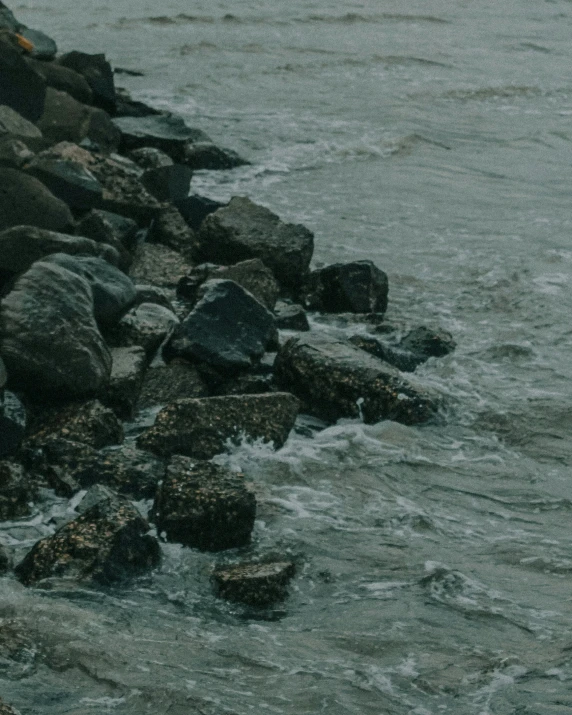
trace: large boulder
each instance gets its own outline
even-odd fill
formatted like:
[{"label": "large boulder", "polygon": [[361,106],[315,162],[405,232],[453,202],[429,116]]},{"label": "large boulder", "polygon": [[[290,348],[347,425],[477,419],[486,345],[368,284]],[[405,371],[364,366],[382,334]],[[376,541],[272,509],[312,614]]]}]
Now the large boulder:
[{"label": "large boulder", "polygon": [[279,217],[266,208],[255,204],[246,197],[234,197],[228,205],[207,216],[202,223],[198,236],[202,260],[224,264],[233,264],[239,261],[252,258],[260,258],[273,272],[279,283],[289,292],[297,292],[308,273],[310,261],[313,253],[313,234],[302,225],[282,223]]},{"label": "large boulder", "polygon": [[295,564],[289,560],[280,562],[254,563],[218,567],[213,571],[212,580],[216,595],[227,600],[257,607],[264,607],[285,599],[287,595],[287,587],[295,573]]},{"label": "large boulder", "polygon": [[34,177],[12,168],[0,168],[0,230],[26,224],[53,231],[60,231],[64,233],[73,228],[73,217],[67,205],[62,201],[54,196],[40,181]]},{"label": "large boulder", "polygon": [[7,105],[0,105],[0,140],[10,137],[22,141],[30,150],[35,151],[43,148],[44,140],[42,133],[34,124],[26,119]]},{"label": "large boulder", "polygon": [[175,357],[181,357],[193,362],[204,362],[213,367],[231,371],[246,369],[257,363],[264,353],[269,342],[275,335],[276,330],[274,317],[270,311],[239,285],[229,280],[209,280],[202,286],[202,297],[192,311],[174,330],[163,350],[163,355],[167,361]]},{"label": "large boulder", "polygon": [[121,151],[126,152],[143,147],[154,147],[162,150],[176,162],[184,163],[187,144],[199,141],[210,141],[208,136],[200,130],[188,127],[181,117],[170,114],[159,114],[141,117],[119,117],[113,120],[115,125],[121,131]]},{"label": "large boulder", "polygon": [[0,358],[0,458],[14,453],[20,445],[24,437],[27,424],[27,413],[25,407],[16,395],[8,391],[4,392],[4,387],[7,375]]},{"label": "large boulder", "polygon": [[151,227],[148,236],[149,241],[160,243],[173,249],[189,260],[193,260],[197,252],[198,243],[194,232],[188,225],[176,207],[172,205],[167,205],[160,212]]},{"label": "large boulder", "polygon": [[81,211],[102,205],[103,187],[88,168],[77,162],[65,160],[52,156],[47,152],[42,152],[34,157],[26,166],[26,171],[42,182],[55,196],[63,201],[72,209]]},{"label": "large boulder", "polygon": [[0,104],[7,105],[31,122],[36,122],[42,115],[44,111],[46,92],[46,83],[43,77],[28,65],[17,45],[13,44],[4,33],[0,37]]},{"label": "large boulder", "polygon": [[323,335],[309,335],[289,339],[279,352],[275,362],[275,377],[282,388],[290,390],[302,400],[306,411],[322,419],[332,422],[342,417],[357,418],[361,416],[366,423],[374,423],[384,419],[389,419],[408,424],[416,424],[426,421],[435,414],[438,404],[436,397],[425,389],[404,380],[398,370],[355,347],[348,342]]},{"label": "large boulder", "polygon": [[81,581],[94,582],[106,585],[144,573],[157,566],[160,560],[160,548],[156,539],[148,534],[148,523],[128,501],[119,497],[113,497],[98,502],[80,516],[62,527],[54,534],[39,541],[19,564],[14,568],[17,577],[26,585],[32,585],[48,577],[60,577]]},{"label": "large boulder", "polygon": [[304,288],[304,299],[306,307],[312,310],[337,313],[349,312],[358,313],[383,313],[387,310],[388,282],[387,275],[367,259],[345,264],[338,263],[321,268],[312,272]]},{"label": "large boulder", "polygon": [[72,51],[59,57],[57,61],[58,65],[73,71],[83,77],[91,90],[93,103],[110,114],[114,114],[116,110],[116,93],[114,83],[113,71],[110,64],[105,58],[105,54],[89,54],[77,51]]},{"label": "large boulder", "polygon": [[93,297],[91,287],[85,279],[55,264],[37,262],[17,279],[11,291],[0,303],[0,352],[7,366],[11,380],[23,390],[41,394],[80,396],[96,393],[108,382],[111,368],[111,355],[98,329],[93,313]]},{"label": "large boulder", "polygon": [[256,500],[253,491],[247,487],[243,474],[233,472],[210,462],[192,460],[183,456],[176,456],[170,461],[165,478],[158,487],[150,518],[155,524],[159,533],[165,533],[168,540],[178,542],[184,545],[210,551],[241,547],[249,543],[256,515]]},{"label": "large boulder", "polygon": [[187,223],[194,231],[198,231],[204,219],[210,214],[225,206],[225,204],[209,198],[195,194],[182,199],[175,201],[175,204]]},{"label": "large boulder", "polygon": [[137,239],[138,227],[137,223],[132,219],[98,209],[92,209],[79,220],[76,227],[76,234],[93,240],[99,243],[108,244],[118,251],[120,258],[118,265],[122,270],[128,270],[132,263],[132,257],[129,251],[133,248]]},{"label": "large boulder", "polygon": [[88,238],[77,237],[46,230],[33,226],[21,225],[0,232],[0,270],[12,273],[19,273],[25,271],[35,262],[51,254],[66,254],[70,256],[79,255],[96,257],[112,265],[117,263],[119,259],[117,252],[110,246],[98,243]]},{"label": "large boulder", "polygon": [[154,426],[143,433],[136,441],[139,447],[164,456],[181,454],[199,459],[211,459],[214,455],[224,452],[229,441],[238,443],[244,438],[272,443],[277,450],[283,446],[294,424],[299,408],[299,402],[293,395],[286,393],[272,393],[270,394],[231,396],[192,399],[180,399],[162,409],[158,414]]},{"label": "large boulder", "polygon": [[93,94],[89,85],[83,76],[76,72],[55,62],[48,62],[31,59],[27,61],[33,69],[45,79],[47,86],[60,91],[65,92],[71,96],[77,101],[88,105],[92,103],[93,99]]},{"label": "large boulder", "polygon": [[137,404],[138,409],[161,406],[171,403],[178,399],[207,397],[209,393],[208,389],[196,367],[183,360],[174,360],[167,365],[161,365],[153,367],[146,372]]}]

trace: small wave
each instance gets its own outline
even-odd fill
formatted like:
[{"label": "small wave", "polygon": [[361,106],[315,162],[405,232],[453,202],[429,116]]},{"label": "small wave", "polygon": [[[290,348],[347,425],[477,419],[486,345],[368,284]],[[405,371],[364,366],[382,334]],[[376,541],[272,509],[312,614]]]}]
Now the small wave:
[{"label": "small wave", "polygon": [[420,15],[393,13],[365,14],[350,12],[341,15],[334,15],[312,14],[302,18],[296,18],[296,22],[307,23],[315,23],[313,22],[344,24],[397,22],[449,24],[449,21],[439,17],[430,15]]},{"label": "small wave", "polygon": [[522,85],[507,85],[496,87],[483,87],[472,89],[465,89],[451,90],[442,95],[444,98],[464,100],[482,100],[502,98],[508,98],[534,96],[538,96],[544,93],[539,87]]}]

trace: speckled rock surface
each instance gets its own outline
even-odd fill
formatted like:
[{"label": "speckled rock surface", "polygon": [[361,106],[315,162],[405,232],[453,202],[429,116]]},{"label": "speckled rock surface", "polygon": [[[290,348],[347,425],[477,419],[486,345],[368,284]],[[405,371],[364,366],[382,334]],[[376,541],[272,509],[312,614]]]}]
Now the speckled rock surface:
[{"label": "speckled rock surface", "polygon": [[238,442],[243,438],[274,443],[276,450],[284,444],[293,426],[298,412],[299,401],[290,393],[270,393],[272,394],[247,395],[177,400],[160,411],[153,426],[137,439],[138,447],[163,455],[182,454],[200,459],[208,459],[224,451],[227,440]]},{"label": "speckled rock surface", "polygon": [[142,303],[128,312],[118,323],[108,335],[110,343],[117,347],[141,346],[145,351],[148,357],[152,356],[170,331],[179,321],[176,315],[168,309],[154,303]]},{"label": "speckled rock surface", "polygon": [[154,406],[169,404],[178,399],[207,397],[209,393],[206,385],[196,368],[185,361],[175,360],[167,365],[163,365],[151,368],[146,372],[137,405],[138,409],[142,409]]},{"label": "speckled rock surface", "polygon": [[7,460],[2,460],[0,463],[0,520],[5,520],[14,519],[29,515],[31,511],[29,503],[34,499],[36,491],[35,487],[29,476],[21,465]]},{"label": "speckled rock surface", "polygon": [[[0,457],[6,456],[15,452],[19,446],[24,436],[27,423],[27,413],[25,407],[17,396],[13,393],[9,391],[5,391],[2,396],[3,389],[3,385],[0,389]],[[2,382],[2,367],[0,364],[0,385]]]},{"label": "speckled rock surface", "polygon": [[106,389],[100,396],[102,403],[111,408],[120,419],[131,419],[140,393],[147,365],[147,356],[144,349],[138,345],[133,347],[115,348],[111,349],[112,359],[112,368],[109,383]]},{"label": "speckled rock surface", "polygon": [[130,275],[135,283],[146,283],[161,287],[175,287],[181,279],[191,268],[191,263],[178,252],[162,244],[144,243],[136,251],[130,271]]},{"label": "speckled rock surface", "polygon": [[342,417],[358,418],[361,414],[366,423],[374,423],[384,419],[389,419],[408,424],[416,424],[426,421],[435,414],[438,404],[436,396],[422,388],[404,380],[396,369],[346,342],[324,336],[308,335],[292,338],[280,349],[275,364],[275,376],[279,385],[290,390],[303,401],[303,410],[332,423]]},{"label": "speckled rock surface", "polygon": [[156,242],[165,245],[182,254],[187,260],[192,261],[194,256],[197,252],[197,247],[198,243],[195,233],[186,222],[178,210],[175,206],[165,206],[160,212],[151,227],[148,238],[149,241]]},{"label": "speckled rock surface", "polygon": [[243,564],[219,568],[213,572],[212,579],[215,591],[218,596],[227,600],[238,602],[253,606],[267,606],[284,599],[287,594],[287,587],[295,573],[295,567],[293,562],[282,562]]},{"label": "speckled rock surface", "polygon": [[176,456],[171,460],[165,478],[157,491],[152,511],[152,517],[159,533],[165,532],[168,540],[204,550],[215,551],[243,546],[249,543],[256,513],[256,502],[254,494],[245,484],[244,475],[231,472],[224,468],[210,462],[192,460],[186,457]]},{"label": "speckled rock surface", "polygon": [[387,310],[388,287],[388,276],[368,259],[344,264],[338,263],[313,271],[304,287],[304,302],[307,309],[338,313],[344,312],[365,313],[383,313]]},{"label": "speckled rock surface", "polygon": [[29,586],[48,577],[60,577],[83,581],[91,581],[108,584],[141,574],[157,566],[160,560],[160,548],[156,539],[147,534],[148,524],[129,502],[119,497],[115,497],[97,503],[78,518],[61,527],[55,534],[40,540],[16,567],[15,572],[20,581]]}]

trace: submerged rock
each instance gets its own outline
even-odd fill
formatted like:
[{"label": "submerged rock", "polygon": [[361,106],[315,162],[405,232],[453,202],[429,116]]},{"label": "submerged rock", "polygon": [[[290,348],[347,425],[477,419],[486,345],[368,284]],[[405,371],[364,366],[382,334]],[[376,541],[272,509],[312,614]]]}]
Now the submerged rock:
[{"label": "submerged rock", "polygon": [[165,532],[167,539],[188,546],[210,551],[241,547],[249,543],[256,515],[256,496],[245,484],[244,475],[232,472],[211,462],[194,461],[186,457],[177,456],[172,459],[165,478],[158,488],[152,511],[152,517],[159,533]]},{"label": "submerged rock", "polygon": [[139,447],[161,455],[181,454],[199,459],[209,459],[225,450],[227,441],[240,442],[243,438],[273,443],[274,449],[279,449],[285,442],[294,424],[300,403],[293,395],[286,393],[266,394],[216,397],[197,399],[180,399],[162,409],[158,414],[154,425],[140,436],[136,442]]},{"label": "submerged rock", "polygon": [[345,312],[362,313],[383,313],[387,310],[388,282],[387,275],[368,260],[363,260],[345,264],[338,263],[330,265],[312,272],[304,288],[304,301],[307,308],[325,312],[341,313]]},{"label": "submerged rock", "polygon": [[243,603],[252,606],[263,607],[285,599],[287,595],[287,587],[295,573],[295,564],[286,560],[285,562],[254,563],[220,567],[214,570],[212,579],[216,595],[230,601]]},{"label": "submerged rock", "polygon": [[367,424],[389,419],[408,424],[416,424],[426,421],[435,414],[438,404],[437,397],[425,389],[404,380],[396,369],[344,341],[324,336],[308,336],[291,338],[279,351],[275,364],[276,381],[284,388],[289,389],[303,401],[305,411],[327,421],[333,422],[342,417],[357,418],[361,416]]},{"label": "submerged rock", "polygon": [[91,581],[106,585],[144,573],[157,566],[160,560],[160,548],[156,539],[148,534],[148,524],[129,502],[119,497],[113,497],[97,503],[80,516],[62,527],[53,535],[40,540],[14,569],[17,577],[26,585],[32,585],[48,577],[59,577],[83,581]]}]

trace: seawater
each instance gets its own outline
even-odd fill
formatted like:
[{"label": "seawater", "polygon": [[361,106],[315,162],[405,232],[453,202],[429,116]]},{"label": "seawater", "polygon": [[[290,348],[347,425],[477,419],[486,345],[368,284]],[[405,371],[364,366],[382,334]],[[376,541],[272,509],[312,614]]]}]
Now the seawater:
[{"label": "seawater", "polygon": [[[161,571],[130,587],[104,591],[81,589],[26,590],[9,578],[0,580],[0,616],[25,636],[16,660],[0,660],[1,694],[27,715],[258,713],[284,714],[553,715],[572,711],[571,393],[570,322],[572,143],[572,4],[567,0],[527,0],[304,2],[170,0],[160,4],[134,0],[80,4],[66,0],[38,0],[13,7],[20,20],[54,35],[61,48],[105,53],[114,65],[144,72],[145,77],[117,77],[136,97],[177,113],[253,163],[231,172],[197,172],[193,190],[222,200],[245,194],[290,221],[303,222],[316,233],[315,264],[369,257],[391,278],[388,321],[404,325],[431,324],[450,330],[459,344],[455,354],[418,368],[418,379],[447,396],[440,422],[420,427],[342,421],[310,437],[295,433],[277,454],[262,445],[245,445],[218,460],[243,470],[255,485],[260,506],[250,556],[271,555],[293,557],[299,569],[287,602],[261,615],[215,600],[208,579],[213,564],[227,559],[167,544]],[[39,537],[53,528],[40,512],[25,529]],[[314,329],[348,331],[315,317]],[[18,524],[4,529],[4,541],[18,541]],[[69,505],[54,501],[52,513],[64,513]]]}]

